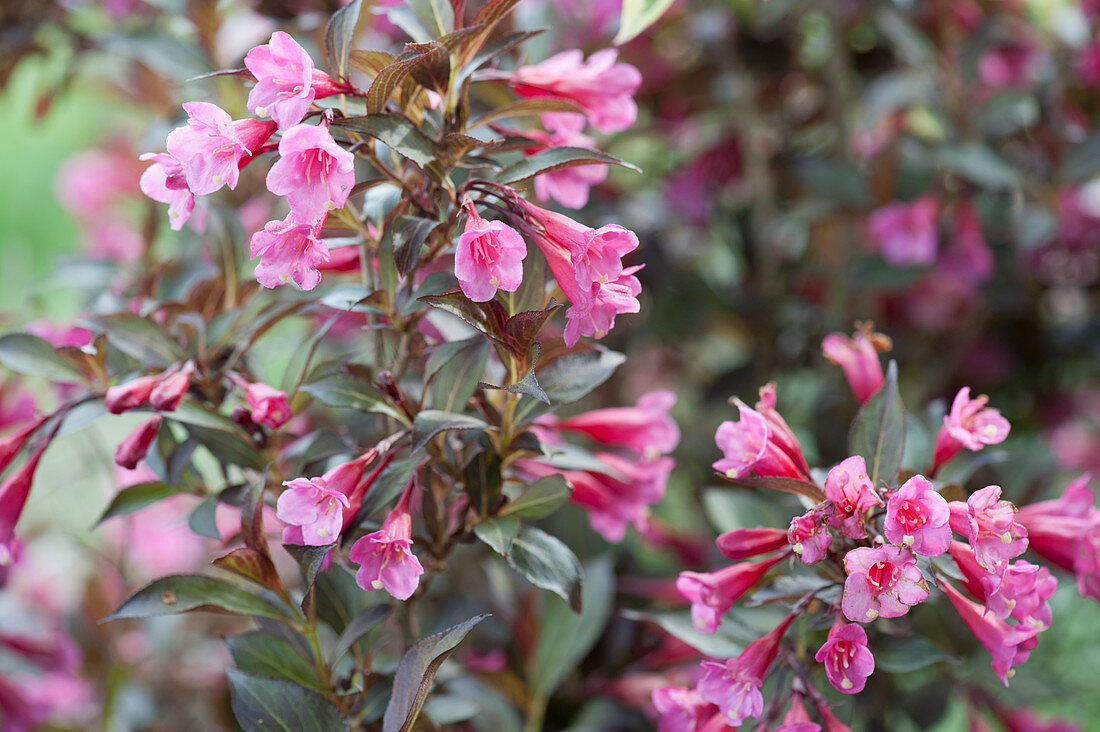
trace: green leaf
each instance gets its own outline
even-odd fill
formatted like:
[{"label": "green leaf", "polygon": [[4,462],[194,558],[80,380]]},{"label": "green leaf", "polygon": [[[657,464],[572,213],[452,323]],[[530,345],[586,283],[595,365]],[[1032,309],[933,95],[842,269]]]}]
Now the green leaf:
[{"label": "green leaf", "polygon": [[338,710],[321,695],[290,681],[253,676],[237,669],[229,669],[227,673],[233,713],[244,732],[270,732],[280,730],[287,732],[336,732],[348,729]]},{"label": "green leaf", "polygon": [[583,571],[579,561],[570,549],[561,541],[538,528],[527,526],[513,539],[510,553],[505,557],[509,565],[536,586],[553,592],[566,600],[574,611],[580,613],[582,609],[582,587]]},{"label": "green leaf", "polygon": [[538,175],[573,166],[596,164],[615,164],[641,173],[639,168],[616,157],[598,150],[576,147],[562,146],[547,149],[527,157],[497,174],[497,181],[504,184],[513,184]]},{"label": "green leaf", "polygon": [[[267,460],[257,450],[250,440],[243,437],[239,429],[234,431],[212,429],[190,425],[186,428],[191,436],[210,451],[213,455],[223,462],[260,470],[266,466]],[[166,416],[173,416],[169,412]]]},{"label": "green leaf", "polygon": [[494,341],[506,346],[510,345],[504,339],[504,332],[508,318],[507,313],[499,302],[492,300],[482,303],[476,303],[470,300],[458,288],[444,293],[420,296],[416,299],[453,315],[484,334]]},{"label": "green leaf", "polygon": [[538,116],[545,113],[561,112],[572,113],[583,113],[580,107],[573,102],[563,98],[541,97],[532,97],[518,100],[514,102],[495,108],[469,125],[471,129],[499,119]]},{"label": "green leaf", "polygon": [[238,668],[245,673],[288,680],[302,686],[322,692],[326,691],[325,686],[314,667],[285,640],[261,631],[253,631],[243,634],[229,637],[224,640]]},{"label": "green leaf", "polygon": [[390,404],[383,393],[364,380],[345,374],[335,374],[302,386],[300,390],[309,394],[322,403],[332,407],[356,409],[360,411],[384,414],[404,422],[406,418],[404,414]]},{"label": "green leaf", "polygon": [[412,444],[411,451],[416,452],[425,446],[430,440],[441,432],[451,430],[480,429],[488,429],[489,425],[480,418],[469,415],[449,413],[436,410],[425,410],[417,414],[413,425]]},{"label": "green leaf", "polygon": [[623,5],[619,30],[612,42],[616,46],[621,45],[633,39],[657,21],[673,4],[673,0],[623,0]]},{"label": "green leaf", "polygon": [[198,535],[221,541],[221,535],[215,520],[217,506],[219,501],[217,495],[210,495],[201,502],[191,513],[188,518],[189,528]]},{"label": "green leaf", "polygon": [[891,360],[883,385],[861,408],[852,424],[849,436],[849,449],[851,454],[861,456],[866,460],[869,476],[876,485],[880,479],[889,481],[893,479],[901,463],[905,444],[906,421],[904,408],[898,391],[896,362]]},{"label": "green leaf", "polygon": [[341,128],[371,136],[379,140],[400,154],[423,167],[427,166],[437,158],[440,152],[436,143],[429,138],[409,119],[400,115],[388,113],[380,113],[334,120],[331,126],[335,128]]},{"label": "green leaf", "polygon": [[926,638],[914,636],[907,638],[887,638],[876,644],[875,653],[875,668],[893,674],[909,673],[932,664],[947,661],[955,663],[958,659]]},{"label": "green leaf", "polygon": [[434,351],[427,366],[430,382],[425,390],[425,404],[430,408],[445,412],[461,412],[476,389],[486,364],[489,348],[487,341],[478,335],[464,341],[448,343]]},{"label": "green leaf", "polygon": [[288,617],[286,613],[251,590],[218,578],[199,575],[173,575],[155,581],[138,591],[102,622],[120,619],[179,614],[192,611],[209,611],[284,619]]},{"label": "green leaf", "polygon": [[392,610],[392,606],[387,604],[369,606],[349,622],[337,641],[331,656],[330,665],[334,664],[361,638],[389,616]]},{"label": "green leaf", "polygon": [[[558,406],[579,400],[608,379],[614,371],[626,359],[622,354],[604,349],[569,354],[555,360],[545,367],[537,371],[538,380],[551,404]],[[522,424],[547,410],[544,406],[533,400],[520,403],[516,415],[517,423]]]},{"label": "green leaf", "polygon": [[313,585],[325,556],[333,549],[333,545],[319,546],[304,546],[288,544],[283,544],[284,549],[298,562],[304,578],[306,592]]},{"label": "green leaf", "polygon": [[771,476],[759,477],[729,478],[723,475],[732,484],[778,491],[804,496],[816,503],[824,501],[826,497],[819,487],[811,483],[797,479]]},{"label": "green leaf", "polygon": [[511,551],[513,543],[521,528],[521,522],[513,516],[503,516],[476,524],[474,528],[475,535],[499,554],[506,555]]},{"label": "green leaf", "polygon": [[212,565],[221,569],[234,573],[259,585],[285,595],[285,589],[276,569],[269,558],[256,549],[248,547],[238,547],[227,554],[212,561]]},{"label": "green leaf", "polygon": [[610,561],[605,557],[586,564],[585,572],[588,578],[583,593],[583,612],[577,614],[555,599],[548,597],[543,601],[535,652],[528,672],[533,696],[542,700],[547,699],[566,677],[591,650],[603,632],[611,613],[615,582]]},{"label": "green leaf", "polygon": [[347,78],[348,61],[352,43],[359,20],[362,4],[361,0],[354,0],[347,5],[333,14],[325,30],[324,46],[325,54],[330,70],[335,71],[336,78]]},{"label": "green leaf", "polygon": [[164,328],[148,318],[130,314],[118,314],[97,317],[92,323],[106,331],[109,343],[140,362],[163,367],[182,360],[184,355],[177,343],[170,339]]},{"label": "green leaf", "polygon": [[430,234],[444,223],[433,219],[411,216],[399,216],[393,224],[393,233],[394,261],[398,271],[402,277],[406,276],[415,268],[419,261],[421,247]]},{"label": "green leaf", "polygon": [[52,381],[65,383],[74,382],[84,382],[85,376],[77,367],[60,356],[52,345],[44,340],[25,333],[11,333],[0,338],[0,363],[14,371],[26,375],[43,377]]},{"label": "green leaf", "polygon": [[481,388],[502,390],[513,393],[528,395],[541,402],[547,405],[551,404],[549,398],[536,379],[533,365],[527,375],[522,379],[513,384],[505,386],[497,386],[483,382],[480,384]]},{"label": "green leaf", "polygon": [[366,101],[366,111],[370,114],[383,112],[387,103],[396,87],[405,79],[414,68],[429,61],[431,56],[438,56],[445,53],[445,49],[441,46],[437,45],[427,52],[415,54],[396,61],[379,70],[368,91]]},{"label": "green leaf", "polygon": [[455,23],[454,11],[449,0],[408,0],[407,5],[416,15],[425,29],[436,37],[443,36],[454,31]]},{"label": "green leaf", "polygon": [[691,646],[704,655],[721,659],[734,658],[742,652],[746,644],[742,640],[731,633],[731,628],[734,624],[727,622],[721,624],[715,633],[708,633],[699,630],[694,626],[689,611],[682,610],[654,613],[650,613],[627,610],[622,613],[626,618],[638,621],[646,621],[654,623],[676,638]]},{"label": "green leaf", "polygon": [[552,514],[566,502],[572,493],[572,489],[561,475],[551,475],[539,479],[514,500],[506,504],[497,515],[501,516],[514,514],[529,519],[538,519]]},{"label": "green leaf", "polygon": [[97,526],[104,521],[110,518],[131,513],[153,504],[180,491],[162,482],[144,482],[125,488],[118,493],[96,523]]},{"label": "green leaf", "polygon": [[463,481],[472,506],[480,516],[490,516],[498,503],[502,488],[501,459],[484,433],[481,440],[483,448],[472,457],[464,468]]},{"label": "green leaf", "polygon": [[455,649],[473,627],[490,615],[481,614],[446,630],[423,639],[408,650],[400,662],[395,673],[393,691],[383,719],[383,732],[406,732],[411,729],[427,696],[440,665]]},{"label": "green leaf", "polygon": [[940,148],[937,154],[938,162],[945,168],[976,184],[996,190],[1017,188],[1022,182],[1019,172],[991,149],[982,143],[971,142]]}]

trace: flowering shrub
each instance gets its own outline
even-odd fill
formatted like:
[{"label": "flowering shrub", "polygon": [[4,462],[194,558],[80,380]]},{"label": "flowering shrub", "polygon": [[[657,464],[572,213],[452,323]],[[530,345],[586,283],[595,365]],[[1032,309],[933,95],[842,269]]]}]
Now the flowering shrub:
[{"label": "flowering shrub", "polygon": [[[9,12],[27,39],[62,29],[82,59],[105,47],[130,60],[113,84],[157,118],[67,162],[57,196],[84,229],[87,260],[66,281],[83,297],[77,316],[9,329],[0,345],[0,613],[18,620],[1,631],[0,728],[152,726],[188,729],[649,729],[671,732],[896,728],[959,724],[1035,730],[1043,685],[1023,675],[1058,638],[1073,576],[1078,596],[1100,601],[1100,510],[1084,473],[1053,498],[1060,477],[1026,463],[1039,449],[1041,376],[1007,376],[1036,358],[1010,330],[1011,317],[1050,334],[1082,368],[1091,357],[1072,351],[1100,224],[1087,169],[1026,183],[1026,166],[1090,150],[1077,86],[1096,87],[1096,43],[1019,19],[1020,10],[959,3],[940,10],[851,2],[835,15],[782,3],[565,2],[305,1],[255,4],[70,3],[40,15],[20,5]],[[75,463],[85,472],[113,453],[109,497],[34,516]],[[1077,406],[1052,415],[1069,469],[1089,467],[1090,414]],[[1071,91],[1048,87],[1056,44],[1073,46]],[[1073,389],[1056,348],[1040,361],[1056,391]],[[1036,98],[1062,115],[1039,135],[1026,109]],[[1074,8],[1069,20],[1095,23],[1094,7]],[[976,123],[958,101],[968,94],[982,110]],[[36,49],[15,44],[9,71]],[[102,442],[65,461],[79,438]]]}]

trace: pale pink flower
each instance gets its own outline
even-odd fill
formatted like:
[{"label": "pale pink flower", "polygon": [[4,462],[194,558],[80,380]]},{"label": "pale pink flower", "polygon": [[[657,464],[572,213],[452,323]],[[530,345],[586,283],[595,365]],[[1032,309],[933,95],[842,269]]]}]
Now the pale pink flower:
[{"label": "pale pink flower", "polygon": [[704,671],[697,688],[703,700],[717,704],[730,725],[741,725],[748,717],[759,718],[763,710],[763,699],[761,688],[769,667],[777,655],[782,637],[796,615],[792,614],[786,617],[774,630],[749,644],[737,658],[727,660],[723,663],[705,660],[701,664]]},{"label": "pale pink flower", "polygon": [[114,458],[115,463],[121,467],[131,470],[135,469],[139,461],[144,459],[150,446],[155,438],[162,418],[159,414],[140,425],[116,447]]},{"label": "pale pink flower", "polygon": [[[287,488],[279,497],[277,503],[277,515],[279,519],[300,529],[302,545],[323,546],[335,543],[339,537],[344,519],[344,511],[350,508],[350,502],[345,492],[329,487],[327,479],[323,476],[318,478],[298,478],[283,483]],[[283,543],[288,543],[286,535]]]},{"label": "pale pink flower", "polygon": [[78,218],[96,218],[115,205],[133,196],[136,191],[141,170],[123,143],[107,148],[98,148],[81,151],[68,158],[58,172],[55,180],[58,199],[64,208]]},{"label": "pale pink flower", "polygon": [[355,181],[354,155],[337,144],[326,127],[300,124],[285,130],[279,144],[279,158],[270,169],[266,181],[268,189],[276,195],[286,196],[293,216],[302,221],[318,221],[330,211],[344,207]]},{"label": "pale pink flower", "polygon": [[180,230],[190,217],[194,209],[195,203],[194,193],[188,188],[182,163],[169,153],[145,153],[139,157],[144,161],[153,161],[152,165],[144,171],[140,179],[140,188],[147,197],[169,205],[169,223],[172,230]]},{"label": "pale pink flower", "polygon": [[970,630],[992,656],[992,667],[1007,687],[1008,678],[1014,674],[1013,668],[1026,661],[1032,648],[1036,645],[1039,628],[1021,626],[1010,626],[1004,621],[985,611],[984,607],[965,598],[958,590],[945,580],[941,579],[940,587]]},{"label": "pale pink flower", "polygon": [[766,528],[754,528],[736,529],[719,535],[716,541],[717,549],[728,559],[735,561],[771,552],[780,549],[788,544],[787,532],[778,528],[764,527]]},{"label": "pale pink flower", "polygon": [[883,532],[889,541],[924,556],[938,556],[946,551],[952,540],[951,528],[949,524],[951,512],[946,500],[936,490],[932,483],[920,475],[915,475],[905,482],[888,500]]},{"label": "pale pink flower", "polygon": [[580,303],[575,303],[566,312],[567,324],[562,335],[566,345],[572,347],[582,335],[600,339],[613,329],[616,315],[640,312],[640,305],[637,297],[641,291],[640,281],[632,274],[642,268],[637,266],[624,269],[617,279],[610,282],[597,281],[592,284],[587,299]]},{"label": "pale pink flower", "polygon": [[910,607],[928,599],[928,590],[912,552],[897,546],[887,545],[873,547],[860,547],[849,551],[844,560],[848,576],[845,582],[842,603],[843,614],[850,620],[863,623],[869,622],[879,617],[889,618],[904,616]]},{"label": "pale pink flower", "polygon": [[1035,47],[1029,43],[1014,41],[993,48],[984,52],[978,61],[977,67],[979,78],[982,84],[993,89],[1012,88],[1026,86],[1034,81],[1037,67],[1040,57]]},{"label": "pale pink flower", "polygon": [[181,366],[177,364],[161,374],[149,397],[150,405],[155,409],[162,411],[174,411],[181,402],[189,387],[191,377],[195,369],[194,363],[189,360]]},{"label": "pale pink flower", "polygon": [[246,55],[244,61],[246,67],[256,78],[257,82],[249,94],[247,108],[259,117],[269,117],[277,123],[280,130],[286,130],[302,121],[314,100],[350,89],[347,85],[337,84],[325,73],[315,68],[311,57],[288,33],[278,31],[272,34],[269,43],[252,48]]},{"label": "pale pink flower", "polygon": [[384,589],[392,596],[403,601],[409,599],[418,587],[420,575],[425,571],[416,556],[411,550],[411,517],[409,513],[409,500],[416,483],[415,475],[406,487],[398,503],[385,519],[380,530],[363,536],[354,543],[349,553],[349,560],[361,566],[356,574],[356,583],[365,590],[377,590]]},{"label": "pale pink flower", "polygon": [[978,563],[989,572],[998,572],[1004,569],[1009,560],[1023,553],[1028,547],[1027,530],[1015,520],[1016,508],[1011,502],[1001,500],[1001,488],[997,486],[988,486],[971,495],[965,503],[954,501],[950,503],[950,525],[953,530],[966,538],[974,549]]},{"label": "pale pink flower", "polygon": [[554,425],[557,429],[581,433],[600,443],[631,448],[639,457],[653,459],[671,452],[677,447],[680,439],[680,432],[676,422],[667,414],[676,401],[676,395],[666,390],[657,390],[641,395],[635,407],[620,407],[593,410],[558,421]]},{"label": "pale pink flower", "polygon": [[890,349],[890,342],[888,338],[867,330],[857,330],[850,338],[839,333],[828,334],[822,341],[822,349],[827,360],[841,366],[853,394],[862,405],[883,385],[884,377],[878,353]]},{"label": "pale pink flower", "polygon": [[759,389],[759,398],[755,406],[756,411],[762,415],[769,428],[769,439],[790,458],[791,462],[807,477],[811,471],[803,455],[800,443],[785,420],[776,408],[777,400],[777,390],[775,382],[768,382]]},{"label": "pale pink flower", "polygon": [[[542,200],[554,200],[566,208],[575,209],[583,208],[588,203],[590,187],[603,183],[608,174],[608,165],[597,164],[566,167],[536,176],[534,180],[535,195]],[[543,115],[542,120],[548,132],[542,133],[536,130],[524,131],[524,135],[545,143],[545,147],[538,147],[525,150],[529,155],[549,147],[569,146],[587,148],[595,147],[594,139],[582,133],[585,121],[582,115],[553,113]]]},{"label": "pale pink flower", "polygon": [[875,669],[874,658],[868,647],[867,635],[863,627],[855,623],[845,624],[839,614],[823,646],[816,652],[815,660],[824,665],[827,677],[834,688],[844,694],[855,694],[863,690],[867,679]]},{"label": "pale pink flower", "polygon": [[830,470],[825,480],[825,497],[833,503],[835,510],[828,518],[829,526],[840,531],[846,537],[859,539],[866,536],[865,520],[868,511],[873,507],[883,505],[883,501],[876,491],[867,473],[866,464],[862,456],[851,456]]},{"label": "pale pink flower", "polygon": [[277,127],[274,123],[250,119],[234,121],[228,113],[213,104],[202,102],[189,102],[182,105],[189,115],[188,124],[169,133],[166,141],[168,152],[182,164],[188,188],[196,195],[211,194],[226,184],[231,190],[236,188],[242,163],[246,164],[260,149]]},{"label": "pale pink flower", "polygon": [[867,232],[885,260],[894,266],[929,265],[935,262],[937,250],[937,221],[939,213],[939,203],[933,195],[927,195],[908,203],[896,201],[880,208],[870,215],[867,222]]},{"label": "pale pink flower", "polygon": [[304,290],[312,290],[320,281],[321,275],[317,268],[330,259],[328,247],[317,237],[324,221],[318,224],[300,222],[292,212],[284,221],[269,221],[264,228],[253,235],[250,242],[251,256],[261,258],[255,269],[256,280],[265,287],[272,288],[294,281]]},{"label": "pale pink flower", "polygon": [[652,704],[660,716],[657,725],[658,732],[725,732],[734,729],[726,725],[716,705],[703,700],[696,689],[666,686],[652,690]]},{"label": "pale pink flower", "polygon": [[791,521],[787,534],[787,541],[794,552],[804,564],[813,564],[824,558],[832,540],[832,535],[826,524],[826,513],[815,508],[809,510],[803,515],[794,517]]},{"label": "pale pink flower", "polygon": [[75,675],[74,671],[67,670],[33,674],[29,673],[10,674],[0,680],[0,710],[4,715],[4,732],[29,732],[50,723],[67,728],[89,728],[96,715],[96,703],[91,683]]},{"label": "pale pink flower", "polygon": [[693,623],[698,630],[713,634],[720,624],[722,615],[739,599],[762,579],[769,569],[786,557],[785,553],[755,562],[741,562],[711,573],[701,573],[686,571],[680,572],[676,584],[677,590],[692,603],[691,612]]},{"label": "pale pink flower", "polygon": [[820,732],[821,726],[811,720],[802,700],[802,695],[796,692],[792,696],[791,704],[780,725],[774,728],[771,732]]},{"label": "pale pink flower", "polygon": [[153,390],[159,382],[159,376],[143,376],[132,380],[126,383],[108,388],[105,395],[105,403],[109,412],[113,414],[119,414],[139,407],[148,401]]},{"label": "pale pink flower", "polygon": [[508,78],[516,92],[525,97],[551,96],[571,100],[582,109],[593,127],[602,132],[607,133],[625,130],[634,124],[637,116],[637,106],[632,97],[642,82],[641,73],[631,65],[617,62],[618,50],[605,49],[592,54],[586,62],[580,49],[564,51],[536,65],[519,67]]},{"label": "pale pink flower", "polygon": [[1081,595],[1100,601],[1100,509],[1096,508],[1094,494],[1087,486],[1090,476],[1086,473],[1072,482],[1060,498],[1023,506],[1017,511],[1016,520],[1027,529],[1029,548],[1054,565],[1076,575],[1078,589]]},{"label": "pale pink flower", "polygon": [[965,448],[976,452],[986,446],[1002,443],[1010,431],[1010,423],[994,408],[987,408],[988,397],[984,395],[971,399],[969,387],[962,387],[954,399],[950,411],[944,418],[944,422],[937,435],[934,451],[932,473]]},{"label": "pale pink flower", "polygon": [[753,473],[762,476],[773,476],[805,479],[806,475],[773,437],[773,430],[761,413],[736,400],[740,418],[738,422],[726,421],[720,424],[715,435],[716,444],[722,450],[724,457],[713,464],[715,470],[731,478],[741,478]]},{"label": "pale pink flower", "polygon": [[979,579],[984,590],[986,606],[999,618],[1006,619],[1011,617],[1026,627],[1034,627],[1041,630],[1050,627],[1052,620],[1052,611],[1048,602],[1057,588],[1057,579],[1052,576],[1048,568],[1020,560],[1005,567],[1001,576],[989,574]]},{"label": "pale pink flower", "polygon": [[250,383],[238,374],[232,373],[229,378],[239,387],[244,390],[246,400],[252,413],[252,418],[255,422],[264,424],[274,429],[282,426],[293,416],[286,393],[261,382]]},{"label": "pale pink flower", "polygon": [[468,216],[465,227],[457,242],[454,261],[455,273],[464,294],[474,302],[483,302],[493,299],[498,289],[514,293],[522,283],[522,261],[527,255],[527,244],[517,230],[500,221],[487,221],[480,216],[472,202],[468,198],[463,202]]}]

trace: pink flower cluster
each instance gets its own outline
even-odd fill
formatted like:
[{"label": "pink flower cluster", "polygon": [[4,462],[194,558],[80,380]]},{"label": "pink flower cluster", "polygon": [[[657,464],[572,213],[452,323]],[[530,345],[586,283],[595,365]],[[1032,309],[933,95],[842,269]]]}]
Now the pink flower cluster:
[{"label": "pink flower cluster", "polygon": [[809,468],[803,456],[800,443],[776,408],[776,389],[774,383],[770,383],[760,389],[760,398],[754,410],[739,400],[734,400],[740,415],[739,422],[725,421],[718,426],[715,439],[724,456],[713,464],[714,469],[729,478],[741,478],[753,474],[764,477],[783,477],[805,480],[809,478]]}]

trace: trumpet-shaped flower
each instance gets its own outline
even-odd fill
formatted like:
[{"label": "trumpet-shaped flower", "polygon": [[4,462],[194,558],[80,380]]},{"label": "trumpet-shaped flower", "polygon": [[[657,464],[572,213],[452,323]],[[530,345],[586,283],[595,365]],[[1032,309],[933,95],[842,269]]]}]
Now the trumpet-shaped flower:
[{"label": "trumpet-shaped flower", "polygon": [[264,424],[274,429],[282,426],[291,418],[292,412],[286,393],[261,382],[250,383],[238,374],[231,374],[230,377],[237,386],[244,390],[246,400],[252,413],[252,418],[255,422]]},{"label": "trumpet-shaped flower", "polygon": [[269,43],[252,48],[246,55],[244,61],[246,67],[256,78],[257,82],[249,94],[247,106],[250,111],[260,117],[269,117],[277,123],[279,129],[286,130],[302,121],[315,99],[347,90],[344,86],[336,84],[327,74],[315,68],[311,56],[288,34],[278,30],[271,37]]},{"label": "trumpet-shaped flower", "polygon": [[730,478],[741,478],[753,473],[762,476],[773,476],[805,479],[806,475],[783,447],[764,415],[737,399],[736,403],[740,417],[739,422],[727,421],[720,424],[715,435],[716,444],[722,450],[724,457],[713,464],[714,469]]},{"label": "trumpet-shaped flower", "polygon": [[950,412],[945,416],[943,425],[938,432],[934,448],[933,465],[933,472],[965,448],[976,452],[986,446],[1003,442],[1010,430],[1010,423],[994,408],[986,408],[989,399],[985,394],[971,400],[969,387],[963,387],[954,398]]},{"label": "trumpet-shaped flower", "polygon": [[697,629],[709,633],[715,632],[721,622],[722,615],[751,588],[760,581],[770,568],[785,558],[786,554],[780,554],[755,562],[742,562],[711,573],[681,572],[676,582],[677,590],[692,603],[691,612],[693,623]]},{"label": "trumpet-shaped flower", "polygon": [[265,287],[272,288],[294,281],[304,290],[311,290],[319,283],[321,276],[318,267],[331,259],[326,245],[317,238],[323,223],[302,223],[292,213],[282,221],[270,221],[252,236],[250,243],[252,257],[261,257],[255,271],[256,280]]},{"label": "trumpet-shaped flower", "polygon": [[788,536],[786,532],[778,528],[765,527],[766,528],[754,528],[736,529],[722,534],[716,539],[716,544],[720,552],[728,559],[735,561],[771,552],[780,549],[788,544]]},{"label": "trumpet-shaped flower", "polygon": [[875,669],[874,658],[868,647],[867,635],[863,627],[855,623],[845,624],[839,614],[825,643],[816,653],[815,660],[824,665],[828,680],[840,693],[855,694],[863,690],[867,679]]},{"label": "trumpet-shaped flower", "polygon": [[791,522],[787,534],[787,540],[793,551],[804,564],[813,564],[824,558],[832,540],[832,535],[826,524],[826,514],[816,509],[811,509],[801,516],[794,517]]},{"label": "trumpet-shaped flower", "polygon": [[640,305],[637,297],[641,291],[640,281],[633,275],[641,266],[624,269],[615,281],[593,283],[586,299],[579,303],[575,303],[566,312],[567,323],[563,335],[566,345],[572,347],[582,335],[600,339],[613,329],[617,314],[640,312]]},{"label": "trumpet-shaped flower", "polygon": [[830,470],[825,480],[825,497],[833,503],[835,510],[828,518],[829,526],[840,531],[845,536],[858,539],[866,536],[865,520],[868,510],[875,506],[883,505],[882,500],[875,491],[873,484],[867,474],[866,464],[862,456],[851,456]]},{"label": "trumpet-shaped flower", "polygon": [[228,113],[213,104],[202,102],[188,102],[183,105],[189,116],[187,125],[173,130],[167,137],[167,151],[182,164],[188,188],[195,195],[211,194],[226,184],[231,190],[236,188],[240,167],[254,156],[276,129],[275,123],[249,119],[234,121]]},{"label": "trumpet-shaped flower", "polygon": [[667,390],[656,390],[640,396],[635,407],[617,407],[593,410],[558,421],[552,425],[560,430],[577,432],[603,444],[627,447],[633,450],[639,457],[653,459],[673,451],[679,443],[680,431],[675,421],[667,413],[676,401],[676,395]]},{"label": "trumpet-shaped flower", "polygon": [[966,503],[954,501],[949,504],[951,528],[969,541],[975,552],[977,562],[989,572],[998,572],[1004,569],[1009,560],[1023,553],[1028,547],[1027,529],[1015,520],[1016,508],[1011,502],[1001,500],[1001,488],[997,486],[988,486],[971,495]]},{"label": "trumpet-shaped flower", "polygon": [[801,694],[796,692],[792,696],[791,704],[780,725],[774,728],[771,732],[818,732],[822,729],[820,725],[812,721],[804,705]]},{"label": "trumpet-shaped flower", "polygon": [[874,333],[868,328],[857,330],[851,338],[836,332],[828,335],[822,340],[822,349],[827,360],[841,366],[853,394],[862,405],[883,385],[884,377],[878,352],[890,350],[890,340],[880,334]]},{"label": "trumpet-shaped flower", "polygon": [[904,483],[888,500],[886,517],[884,523],[884,534],[890,542],[910,549],[918,554],[926,556],[938,556],[946,551],[952,540],[951,528],[949,524],[951,513],[947,502],[935,489],[932,483],[922,476],[915,475]]},{"label": "trumpet-shaped flower", "polygon": [[361,566],[356,574],[356,583],[365,590],[385,590],[398,600],[407,600],[417,590],[420,575],[425,571],[416,556],[411,550],[411,517],[409,511],[409,500],[416,481],[414,475],[396,506],[387,516],[380,530],[362,537],[354,543],[349,553],[349,560]]},{"label": "trumpet-shaped flower", "polygon": [[159,414],[140,425],[116,447],[114,458],[116,464],[132,471],[146,455],[150,446],[155,438],[162,418]]},{"label": "trumpet-shaped flower", "polygon": [[498,289],[513,293],[522,283],[522,260],[527,256],[527,246],[522,236],[515,229],[500,221],[487,221],[480,216],[470,199],[466,199],[467,223],[457,242],[455,256],[455,273],[464,294],[474,302],[483,302],[493,299]]},{"label": "trumpet-shaped flower", "polygon": [[[322,546],[335,543],[339,537],[344,517],[344,510],[350,507],[349,499],[343,492],[328,487],[328,482],[322,478],[299,478],[283,483],[288,488],[279,497],[277,504],[277,516],[285,522],[299,528],[301,535],[301,545]],[[296,543],[287,540],[297,536],[284,536],[284,543]]]},{"label": "trumpet-shaped flower", "polygon": [[848,576],[845,582],[842,603],[842,611],[849,620],[865,623],[880,617],[888,618],[904,616],[911,606],[927,600],[929,593],[914,556],[909,550],[896,546],[887,545],[874,547],[860,547],[849,551],[844,560]]},{"label": "trumpet-shaped flower", "polygon": [[299,124],[285,131],[279,143],[279,158],[270,169],[266,181],[268,189],[277,195],[286,196],[293,216],[300,221],[317,222],[331,210],[339,209],[344,206],[355,182],[354,155],[338,145],[326,127]]},{"label": "trumpet-shaped flower", "polygon": [[939,214],[939,204],[934,196],[927,195],[908,203],[896,201],[880,208],[870,215],[867,222],[867,231],[885,260],[894,266],[930,265],[935,262],[937,251],[937,221]]},{"label": "trumpet-shaped flower", "polygon": [[172,230],[180,230],[190,217],[194,209],[195,203],[194,193],[188,188],[183,164],[170,153],[145,153],[140,156],[141,161],[152,161],[152,165],[144,171],[140,178],[139,185],[143,193],[151,199],[169,205],[169,223]]},{"label": "trumpet-shaped flower", "polygon": [[1029,548],[1057,567],[1075,574],[1080,594],[1100,601],[1100,509],[1096,508],[1094,494],[1087,486],[1091,475],[1085,474],[1072,482],[1061,497],[1020,507],[1015,519],[1027,529]]},{"label": "trumpet-shaped flower", "polygon": [[953,586],[945,580],[941,580],[940,585],[944,593],[955,608],[969,629],[993,657],[992,667],[1007,687],[1009,678],[1014,674],[1013,668],[1025,662],[1037,642],[1038,627],[1010,626],[1004,621],[985,611],[984,607],[966,598]]}]

